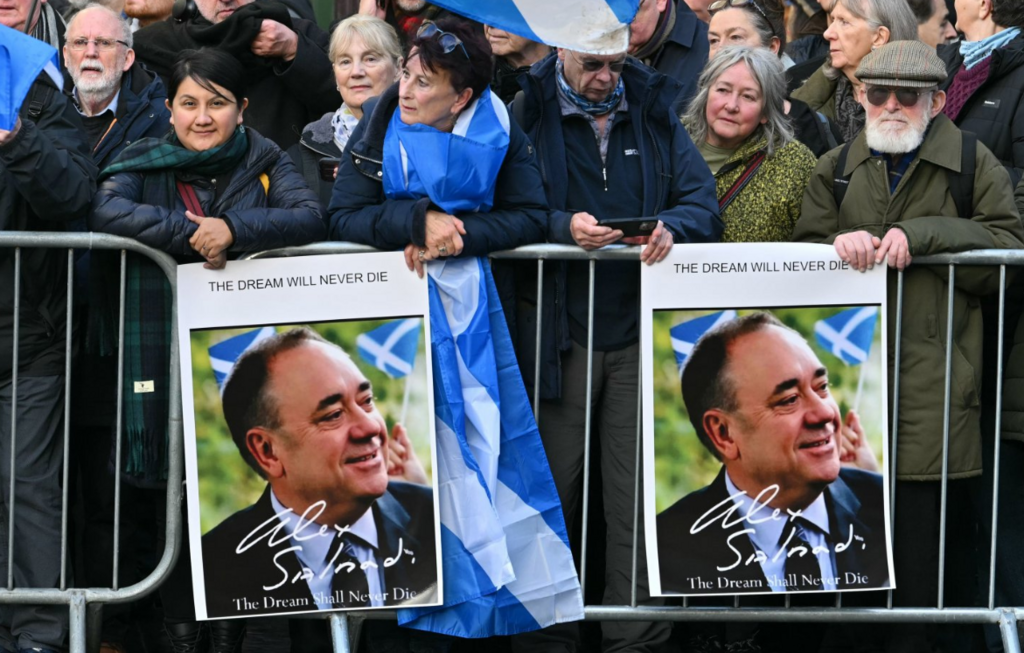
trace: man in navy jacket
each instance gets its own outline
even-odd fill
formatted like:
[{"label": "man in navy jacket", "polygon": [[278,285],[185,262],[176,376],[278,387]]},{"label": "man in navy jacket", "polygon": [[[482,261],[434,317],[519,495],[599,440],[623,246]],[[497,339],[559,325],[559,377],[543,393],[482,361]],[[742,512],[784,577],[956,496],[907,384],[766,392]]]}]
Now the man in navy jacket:
[{"label": "man in navy jacket", "polygon": [[708,24],[697,15],[684,0],[643,0],[630,26],[630,43],[628,53],[654,69],[680,83],[682,87],[678,96],[674,110],[678,113],[683,113],[697,90],[697,80],[709,56]]},{"label": "man in navy jacket", "polygon": [[[623,231],[598,224],[601,219],[645,217],[657,225],[646,241],[640,260],[649,265],[665,258],[674,243],[716,241],[722,232],[712,175],[671,109],[682,86],[624,54],[599,56],[561,50],[536,65],[522,82],[525,92],[513,102],[513,113],[535,145],[551,214],[547,239],[595,250],[623,239]],[[632,261],[597,263],[595,280],[594,333],[588,333],[588,264],[582,261],[552,267],[547,283],[542,359],[540,429],[570,532],[580,498],[586,402],[591,401],[602,448],[602,476],[608,533],[605,603],[622,605],[630,603],[638,379],[639,265]],[[668,623],[606,622],[603,626],[605,648],[643,647],[665,641],[670,631]],[[529,650],[553,649],[576,637],[569,624],[529,636]],[[533,345],[529,337],[535,319],[531,308],[518,322],[524,377],[532,382]],[[586,394],[587,337],[593,336],[594,356],[593,392],[589,400]],[[639,575],[641,599],[647,599],[647,571],[642,566]]]}]

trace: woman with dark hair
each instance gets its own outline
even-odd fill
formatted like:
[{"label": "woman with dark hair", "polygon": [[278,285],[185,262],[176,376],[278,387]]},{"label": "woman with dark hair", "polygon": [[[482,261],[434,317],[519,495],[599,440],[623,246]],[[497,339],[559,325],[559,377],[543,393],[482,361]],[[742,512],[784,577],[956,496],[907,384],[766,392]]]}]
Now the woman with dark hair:
[{"label": "woman with dark hair", "polygon": [[957,0],[957,27],[965,36],[960,42],[940,47],[939,54],[946,64],[948,75],[946,86],[947,100],[943,111],[961,130],[974,133],[996,156],[1008,170],[1012,184],[1016,187],[1024,174],[1024,36],[1021,31],[1024,26],[1024,4],[1017,0]]},{"label": "woman with dark hair", "polygon": [[341,161],[329,210],[331,238],[367,244],[383,250],[405,250],[407,264],[422,276],[424,262],[458,255],[475,256],[545,240],[547,214],[542,182],[527,139],[489,87],[492,73],[491,49],[486,39],[471,27],[454,19],[424,24],[410,43],[399,82],[377,99],[364,104],[364,119],[359,124]]},{"label": "woman with dark hair", "polygon": [[[183,51],[172,72],[167,101],[173,128],[165,139],[145,138],[130,145],[102,172],[89,223],[91,229],[136,239],[151,247],[168,253],[182,263],[203,261],[208,268],[223,268],[230,255],[322,240],[325,232],[320,204],[288,158],[275,144],[242,125],[245,107],[244,69],[233,57],[217,49]],[[148,259],[129,254],[126,275],[124,357],[125,378],[123,430],[127,437],[125,473],[136,477],[140,484],[154,485],[166,478],[166,464],[168,403],[165,392],[135,394],[131,385],[136,378],[155,379],[158,388],[169,377],[168,356],[171,339],[171,291],[161,271]],[[186,551],[161,590],[167,631],[174,652],[196,651],[201,634],[194,612],[186,537]],[[117,352],[118,262],[111,266],[98,261],[87,342],[103,357]],[[211,631],[216,653],[234,653],[241,649],[242,623],[216,622]]]},{"label": "woman with dark hair", "polygon": [[[780,0],[719,0],[710,6],[711,16],[709,31],[710,57],[714,57],[719,48],[726,46],[741,45],[767,49],[781,58],[786,45],[786,34],[784,26],[784,11]],[[805,145],[818,158],[843,140],[837,128],[825,115],[811,109],[805,102],[788,97],[784,101],[785,114],[789,117],[796,139]]]}]

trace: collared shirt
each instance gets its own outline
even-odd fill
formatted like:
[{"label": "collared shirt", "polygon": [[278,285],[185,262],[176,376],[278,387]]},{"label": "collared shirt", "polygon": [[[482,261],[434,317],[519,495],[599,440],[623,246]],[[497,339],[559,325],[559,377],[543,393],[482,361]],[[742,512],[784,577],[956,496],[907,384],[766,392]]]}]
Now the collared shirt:
[{"label": "collared shirt", "polygon": [[[775,518],[770,517],[773,509],[755,502],[755,497],[751,497],[735,486],[727,472],[725,481],[728,494],[739,508],[737,517],[750,514],[753,522],[745,521],[741,524],[744,529],[754,529],[748,536],[756,551],[764,552],[766,559],[760,561],[760,565],[772,591],[786,591],[785,579],[787,552],[798,546],[795,535],[787,547],[783,547],[783,537],[790,523],[790,515],[784,510]],[[829,535],[829,522],[825,497],[822,493],[800,515],[800,531],[816,555],[823,581],[822,586],[824,590],[835,589],[834,546]],[[799,551],[792,555],[801,555]]]},{"label": "collared shirt", "polygon": [[[96,116],[103,115],[109,111],[114,116],[116,116],[118,107],[120,91],[120,85],[117,91],[107,107]],[[76,109],[83,116],[87,115],[81,110],[77,89],[75,87],[73,94],[75,102],[74,102]]]},{"label": "collared shirt", "polygon": [[[279,502],[275,493],[271,490],[271,502],[276,515],[287,512],[279,518],[293,543],[301,547],[295,551],[301,565],[313,572],[313,576],[306,581],[319,610],[335,608],[331,601],[334,570],[329,564],[329,552],[338,534],[335,529],[330,529],[323,535],[316,534],[319,528],[306,527],[298,540],[291,539],[299,520],[294,512]],[[346,532],[351,536],[348,540],[357,560],[366,574],[371,606],[380,607],[384,605],[384,584],[383,565],[379,555],[376,523],[372,510],[367,510]]]}]

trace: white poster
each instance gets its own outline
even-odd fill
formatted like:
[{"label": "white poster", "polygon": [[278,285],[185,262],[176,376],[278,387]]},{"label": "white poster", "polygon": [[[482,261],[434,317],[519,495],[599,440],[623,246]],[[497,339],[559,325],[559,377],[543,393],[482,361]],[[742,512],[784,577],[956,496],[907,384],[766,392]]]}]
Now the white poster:
[{"label": "white poster", "polygon": [[178,335],[180,344],[189,538],[196,611],[198,619],[441,604],[441,584],[427,282],[407,270],[402,253],[380,253],[229,262],[225,270],[206,270],[200,263],[178,267]]},{"label": "white poster", "polygon": [[641,326],[643,364],[644,498],[646,541],[652,595],[661,596],[874,590],[894,587],[889,525],[886,348],[886,270],[884,265],[860,274],[840,260],[831,246],[775,243],[676,246],[663,263],[643,268]]}]

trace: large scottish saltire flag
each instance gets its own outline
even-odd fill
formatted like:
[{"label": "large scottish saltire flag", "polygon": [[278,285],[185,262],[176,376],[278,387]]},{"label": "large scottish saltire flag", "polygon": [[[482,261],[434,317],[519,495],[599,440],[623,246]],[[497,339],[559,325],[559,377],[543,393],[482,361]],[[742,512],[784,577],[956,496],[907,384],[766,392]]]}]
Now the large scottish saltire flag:
[{"label": "large scottish saltire flag", "polygon": [[723,323],[736,318],[737,314],[735,310],[727,310],[714,313],[679,323],[670,329],[671,344],[681,376],[688,358],[697,342],[703,334]]},{"label": "large scottish saltire flag", "polygon": [[402,378],[411,373],[415,362],[419,342],[420,318],[409,318],[389,322],[371,331],[359,335],[356,340],[357,351],[362,358],[392,378]]},{"label": "large scottish saltire flag", "polygon": [[41,72],[45,72],[59,89],[63,89],[63,78],[59,70],[58,51],[48,44],[6,26],[0,24],[0,129],[7,130],[13,129],[20,108],[36,78]]},{"label": "large scottish saltire flag", "polygon": [[878,307],[859,307],[842,311],[831,317],[820,320],[815,323],[815,337],[821,346],[849,365],[858,365],[865,362],[869,356],[878,314]]},{"label": "large scottish saltire flag", "polygon": [[432,0],[432,3],[472,19],[548,45],[597,54],[617,54],[626,50],[629,37],[628,26],[636,14],[641,0]]},{"label": "large scottish saltire flag", "polygon": [[220,342],[210,347],[208,351],[213,372],[219,389],[222,393],[224,384],[239,357],[248,349],[263,340],[275,334],[275,328],[268,326],[243,333]]},{"label": "large scottish saltire flag", "polygon": [[487,260],[483,259],[454,259],[430,263],[430,311],[444,589],[444,606],[399,610],[399,622],[405,626],[463,637],[509,635],[583,617],[583,601],[556,490],[517,365],[507,327]]}]

